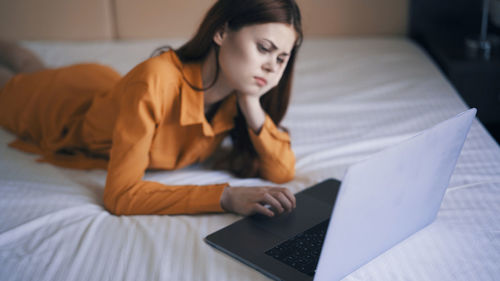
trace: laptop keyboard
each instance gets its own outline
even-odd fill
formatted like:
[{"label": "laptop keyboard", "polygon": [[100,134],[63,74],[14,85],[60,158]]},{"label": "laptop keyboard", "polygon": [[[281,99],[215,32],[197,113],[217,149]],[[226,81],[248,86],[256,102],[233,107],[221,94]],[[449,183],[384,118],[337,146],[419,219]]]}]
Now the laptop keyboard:
[{"label": "laptop keyboard", "polygon": [[325,221],[303,232],[288,240],[265,252],[268,255],[310,276],[314,276],[328,226],[329,220],[325,220]]}]

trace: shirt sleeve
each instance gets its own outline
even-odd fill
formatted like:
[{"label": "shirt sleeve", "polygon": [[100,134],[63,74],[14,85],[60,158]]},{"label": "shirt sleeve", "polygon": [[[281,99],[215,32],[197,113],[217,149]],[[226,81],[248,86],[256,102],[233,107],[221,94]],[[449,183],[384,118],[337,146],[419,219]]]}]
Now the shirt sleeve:
[{"label": "shirt sleeve", "polygon": [[148,90],[146,83],[137,83],[127,87],[120,100],[120,112],[113,133],[113,142],[110,154],[110,158],[104,193],[104,205],[107,210],[116,215],[167,214],[188,214],[212,212],[222,212],[223,210],[220,205],[220,197],[227,184],[174,186],[165,185],[160,183],[142,180],[149,163],[150,148],[160,115],[158,102]]},{"label": "shirt sleeve", "polygon": [[290,136],[285,132],[279,131],[269,116],[266,113],[265,121],[259,133],[257,135],[252,129],[248,129],[251,140],[259,156],[260,164],[260,170],[259,170],[261,177],[276,183],[282,183],[287,182],[293,179],[295,174],[295,157],[291,147]]}]

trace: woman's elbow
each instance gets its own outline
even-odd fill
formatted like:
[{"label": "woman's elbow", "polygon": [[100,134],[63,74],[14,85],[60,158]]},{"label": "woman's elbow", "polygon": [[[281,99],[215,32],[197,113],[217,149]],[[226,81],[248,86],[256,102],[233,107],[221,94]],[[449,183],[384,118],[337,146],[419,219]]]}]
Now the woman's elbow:
[{"label": "woman's elbow", "polygon": [[295,168],[293,164],[291,167],[283,167],[277,168],[275,165],[275,168],[265,173],[264,178],[268,180],[278,184],[282,184],[290,181],[294,179],[295,173]]},{"label": "woman's elbow", "polygon": [[110,214],[118,216],[123,215],[125,214],[117,208],[117,198],[108,192],[106,192],[106,188],[103,195],[103,203],[104,207]]}]

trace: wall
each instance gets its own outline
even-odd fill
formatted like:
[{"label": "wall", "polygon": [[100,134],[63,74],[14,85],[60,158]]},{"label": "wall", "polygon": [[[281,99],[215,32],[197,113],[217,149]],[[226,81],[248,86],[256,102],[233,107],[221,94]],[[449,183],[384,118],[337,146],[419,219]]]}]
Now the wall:
[{"label": "wall", "polygon": [[[5,39],[24,40],[100,40],[172,37],[187,38],[194,32],[202,16],[216,0],[53,0],[0,0],[0,37]],[[391,35],[401,36],[406,34],[408,13],[408,0],[297,0],[303,15],[303,23],[306,36],[366,36]]]}]

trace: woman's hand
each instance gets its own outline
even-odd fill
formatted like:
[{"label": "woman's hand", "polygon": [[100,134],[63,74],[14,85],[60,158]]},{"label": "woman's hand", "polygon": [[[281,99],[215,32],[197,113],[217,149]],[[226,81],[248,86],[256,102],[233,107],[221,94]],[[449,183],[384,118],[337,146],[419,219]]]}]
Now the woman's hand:
[{"label": "woman's hand", "polygon": [[244,94],[237,92],[237,100],[240,108],[242,112],[249,127],[256,133],[260,132],[260,130],[265,120],[265,113],[260,103],[260,96],[256,96]]},{"label": "woman's hand", "polygon": [[[265,215],[272,218],[276,213],[280,214],[284,212],[290,213],[296,206],[296,200],[294,195],[287,188],[277,187],[226,187],[223,192],[220,201],[221,207],[227,211],[243,215],[251,215],[257,213]],[[265,207],[269,204],[270,208]]]}]

